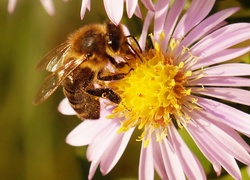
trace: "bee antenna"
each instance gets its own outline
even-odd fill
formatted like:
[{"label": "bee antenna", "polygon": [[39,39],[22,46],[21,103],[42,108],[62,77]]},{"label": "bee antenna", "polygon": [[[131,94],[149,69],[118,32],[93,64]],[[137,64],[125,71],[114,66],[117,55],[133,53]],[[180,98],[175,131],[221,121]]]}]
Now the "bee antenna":
[{"label": "bee antenna", "polygon": [[143,62],[141,57],[139,53],[134,49],[132,45],[127,42],[124,42],[125,44],[129,46],[138,57],[142,62]]},{"label": "bee antenna", "polygon": [[135,42],[141,54],[142,52],[142,50],[137,40],[134,36],[130,35],[126,36],[127,39],[132,38]]},{"label": "bee antenna", "polygon": [[130,43],[127,41],[124,42],[124,44],[128,45],[132,50],[138,57],[141,61],[142,62],[143,62],[142,57],[139,55],[142,54],[142,50],[138,42],[134,36],[130,35],[129,35],[125,37],[128,38],[126,39],[132,38],[134,42],[135,42],[137,47],[139,47],[136,49],[139,49],[139,53],[135,48],[132,44],[133,43]]}]

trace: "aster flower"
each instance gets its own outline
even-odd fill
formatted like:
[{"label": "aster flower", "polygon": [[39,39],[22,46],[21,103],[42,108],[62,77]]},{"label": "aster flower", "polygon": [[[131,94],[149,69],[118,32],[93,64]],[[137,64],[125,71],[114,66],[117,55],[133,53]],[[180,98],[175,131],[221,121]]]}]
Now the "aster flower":
[{"label": "aster flower", "polygon": [[[130,64],[133,69],[125,78],[117,81],[107,82],[107,85],[120,95],[122,100],[118,105],[111,104],[108,100],[101,99],[101,118],[95,121],[85,120],[68,135],[66,142],[74,146],[83,146],[88,145],[87,158],[91,163],[88,179],[92,179],[98,166],[104,175],[110,172],[122,155],[134,131],[140,131],[141,133],[137,140],[141,142],[141,147],[139,169],[139,179],[154,179],[154,169],[162,179],[206,179],[206,175],[199,161],[179,134],[178,130],[187,131],[205,157],[210,161],[215,172],[219,176],[223,167],[234,179],[241,179],[241,173],[236,160],[250,166],[250,147],[237,132],[250,136],[250,115],[222,102],[236,103],[248,106],[250,105],[250,92],[241,87],[250,87],[250,80],[245,77],[250,75],[250,65],[239,63],[225,63],[250,51],[250,46],[239,48],[233,48],[237,44],[249,40],[250,23],[240,23],[227,25],[224,20],[236,12],[238,8],[226,9],[207,17],[216,0],[193,0],[186,12],[182,13],[186,0],[176,0],[171,4],[167,1],[158,1],[154,6],[154,11],[148,11],[139,42],[143,52],[138,59]],[[149,33],[148,30],[150,23],[154,22],[153,32],[150,36],[152,40],[153,48],[145,49],[146,38]],[[66,114],[75,114],[69,107],[66,99],[59,106],[59,111]]]}]

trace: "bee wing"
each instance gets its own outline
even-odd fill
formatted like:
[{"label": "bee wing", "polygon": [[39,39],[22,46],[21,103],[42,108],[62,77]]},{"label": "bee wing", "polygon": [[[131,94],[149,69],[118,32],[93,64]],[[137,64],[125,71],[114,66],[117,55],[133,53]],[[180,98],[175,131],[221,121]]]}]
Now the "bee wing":
[{"label": "bee wing", "polygon": [[39,88],[33,102],[34,105],[37,105],[41,103],[47,99],[61,84],[70,73],[88,58],[85,55],[85,57],[77,59],[74,59],[70,61],[63,66],[58,69],[58,70],[54,72],[46,78],[45,79],[42,84]]},{"label": "bee wing", "polygon": [[37,68],[37,69],[41,70],[46,69],[47,71],[54,72],[62,66],[63,64],[64,59],[69,49],[69,44],[66,42],[64,42],[52,50],[38,63]]}]

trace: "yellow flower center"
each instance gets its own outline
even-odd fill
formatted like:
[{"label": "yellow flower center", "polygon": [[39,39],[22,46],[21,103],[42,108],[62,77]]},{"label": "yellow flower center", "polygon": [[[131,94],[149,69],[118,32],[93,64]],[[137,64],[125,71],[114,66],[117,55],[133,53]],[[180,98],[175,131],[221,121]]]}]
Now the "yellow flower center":
[{"label": "yellow flower center", "polygon": [[[109,82],[109,86],[122,98],[121,103],[116,107],[108,118],[112,118],[117,117],[122,119],[120,128],[117,132],[124,132],[131,128],[136,127],[140,130],[142,130],[142,134],[138,138],[138,140],[143,140],[145,148],[148,145],[151,134],[157,129],[161,129],[156,134],[157,141],[158,141],[167,136],[167,128],[173,120],[177,120],[176,116],[180,117],[183,116],[182,108],[183,102],[183,98],[189,96],[191,92],[191,89],[185,87],[187,81],[187,77],[191,76],[191,71],[185,71],[183,67],[184,63],[183,62],[177,65],[174,65],[172,57],[167,54],[162,53],[159,47],[159,44],[155,43],[154,45],[155,49],[152,49],[142,55],[143,60],[139,59],[132,65],[133,70],[123,79],[116,81]],[[175,122],[180,126],[181,126],[181,122]]]}]

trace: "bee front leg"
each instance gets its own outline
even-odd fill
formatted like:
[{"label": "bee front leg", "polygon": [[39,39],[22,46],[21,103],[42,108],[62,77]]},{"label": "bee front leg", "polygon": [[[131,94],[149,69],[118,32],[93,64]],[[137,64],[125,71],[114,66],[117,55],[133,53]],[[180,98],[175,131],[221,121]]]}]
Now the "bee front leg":
[{"label": "bee front leg", "polygon": [[123,78],[133,70],[133,68],[132,68],[128,71],[130,72],[124,73],[117,73],[109,75],[106,75],[102,76],[102,71],[99,71],[97,75],[97,79],[99,80],[106,81],[118,80]]},{"label": "bee front leg", "polygon": [[99,73],[98,71],[97,78],[98,80],[107,81],[118,80],[123,78],[128,74],[126,73],[120,73],[109,75],[102,76],[101,73],[102,75],[102,71],[100,71]]},{"label": "bee front leg", "polygon": [[117,104],[119,104],[121,100],[120,96],[118,95],[112,90],[108,88],[96,88],[94,89],[87,89],[86,92],[90,94],[95,96],[104,98],[108,99],[113,102]]},{"label": "bee front leg", "polygon": [[118,62],[115,60],[116,59],[110,56],[108,56],[109,60],[115,67],[120,69],[124,67],[126,65],[130,65],[126,62]]}]

